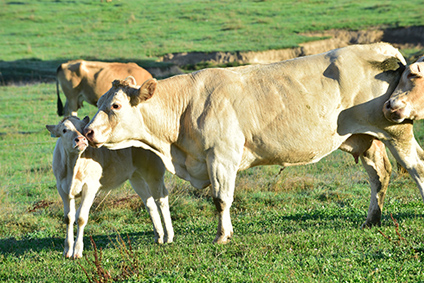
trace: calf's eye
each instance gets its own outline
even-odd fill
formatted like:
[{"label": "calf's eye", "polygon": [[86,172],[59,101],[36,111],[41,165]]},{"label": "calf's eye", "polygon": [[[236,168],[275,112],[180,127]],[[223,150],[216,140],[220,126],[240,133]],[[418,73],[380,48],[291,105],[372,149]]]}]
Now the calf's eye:
[{"label": "calf's eye", "polygon": [[68,131],[65,129],[63,129],[63,133],[66,133]]}]

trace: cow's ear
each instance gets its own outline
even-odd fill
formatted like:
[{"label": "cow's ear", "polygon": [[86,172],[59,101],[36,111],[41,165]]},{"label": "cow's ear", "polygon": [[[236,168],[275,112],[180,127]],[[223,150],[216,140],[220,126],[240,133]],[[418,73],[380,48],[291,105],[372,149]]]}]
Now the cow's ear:
[{"label": "cow's ear", "polygon": [[156,79],[152,78],[144,82],[142,86],[140,87],[138,95],[140,102],[144,101],[151,98],[153,95],[156,89],[158,83]]},{"label": "cow's ear", "polygon": [[88,124],[90,120],[89,116],[85,116],[82,121],[84,124],[85,125],[87,125]]},{"label": "cow's ear", "polygon": [[57,125],[46,125],[47,130],[51,133],[51,137],[60,137],[57,135],[56,126]]},{"label": "cow's ear", "polygon": [[424,77],[424,68],[417,63],[413,63],[415,64],[410,65],[410,73],[408,74],[408,78],[420,78]]}]

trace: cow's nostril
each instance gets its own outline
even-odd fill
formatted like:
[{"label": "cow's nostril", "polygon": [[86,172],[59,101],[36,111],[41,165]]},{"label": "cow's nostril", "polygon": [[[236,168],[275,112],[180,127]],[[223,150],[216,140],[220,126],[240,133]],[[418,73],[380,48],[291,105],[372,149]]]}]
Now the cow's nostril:
[{"label": "cow's nostril", "polygon": [[390,109],[391,107],[391,103],[389,99],[386,103],[386,109]]},{"label": "cow's nostril", "polygon": [[92,138],[94,134],[93,130],[89,129],[87,130],[85,130],[85,136],[89,139],[91,139]]}]

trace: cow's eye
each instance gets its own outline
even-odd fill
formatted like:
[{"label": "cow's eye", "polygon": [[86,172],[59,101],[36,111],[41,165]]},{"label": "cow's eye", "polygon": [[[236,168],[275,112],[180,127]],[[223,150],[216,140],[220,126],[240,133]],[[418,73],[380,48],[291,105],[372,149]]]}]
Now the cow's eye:
[{"label": "cow's eye", "polygon": [[63,133],[66,133],[68,131],[65,129],[63,129]]},{"label": "cow's eye", "polygon": [[113,103],[115,104],[112,104],[111,108],[114,110],[118,110],[121,109],[121,105],[117,103]]}]

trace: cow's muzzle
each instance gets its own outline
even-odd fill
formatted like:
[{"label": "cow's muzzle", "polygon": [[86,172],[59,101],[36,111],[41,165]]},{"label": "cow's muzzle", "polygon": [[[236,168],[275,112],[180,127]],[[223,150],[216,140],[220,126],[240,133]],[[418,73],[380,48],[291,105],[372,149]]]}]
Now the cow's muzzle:
[{"label": "cow's muzzle", "polygon": [[407,118],[406,115],[406,106],[407,106],[405,102],[397,100],[389,99],[384,103],[383,108],[383,113],[387,120],[392,121],[390,122],[400,123]]},{"label": "cow's muzzle", "polygon": [[84,135],[88,141],[89,145],[93,147],[98,148],[102,146],[104,144],[99,142],[95,140],[95,134],[94,130],[87,128],[85,128],[84,131]]}]

